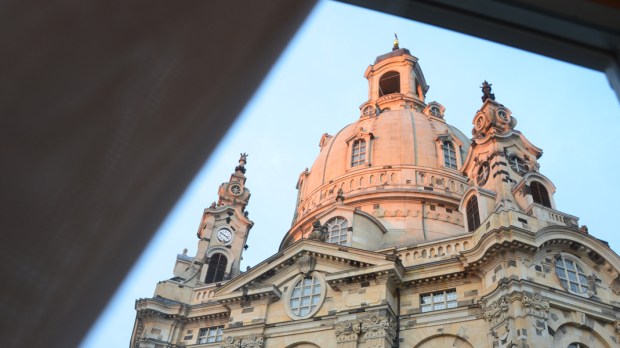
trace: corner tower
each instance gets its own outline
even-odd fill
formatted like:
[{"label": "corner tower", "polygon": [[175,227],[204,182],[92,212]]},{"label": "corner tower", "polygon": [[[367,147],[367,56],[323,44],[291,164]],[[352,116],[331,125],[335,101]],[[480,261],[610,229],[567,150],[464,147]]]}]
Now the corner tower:
[{"label": "corner tower", "polygon": [[[579,218],[557,211],[553,197],[556,188],[551,181],[540,173],[538,159],[542,156],[543,150],[532,144],[520,131],[515,129],[517,122],[510,109],[496,101],[490,84],[485,80],[481,87],[483,94],[482,98],[483,104],[473,117],[473,141],[467,158],[461,172],[468,177],[470,189],[466,192],[461,203],[461,211],[465,212],[467,230],[473,232],[485,221],[490,219],[489,226],[498,224],[503,225],[510,224],[519,226],[523,224],[533,224],[527,221],[533,220],[537,229],[550,225],[563,225],[576,228]],[[535,221],[528,217],[536,217]]]},{"label": "corner tower", "polygon": [[[170,298],[170,294],[174,294],[173,299],[184,301],[190,301],[192,292],[196,289],[215,287],[220,283],[240,275],[240,264],[250,230],[254,223],[248,219],[245,209],[249,201],[250,193],[245,186],[246,179],[245,174],[248,154],[242,153],[238,164],[230,177],[229,181],[221,184],[218,191],[218,201],[213,203],[203,212],[196,235],[199,240],[196,254],[192,257],[187,254],[187,250],[182,254],[178,255],[173,273],[174,277],[158,284],[155,294]],[[179,287],[186,290],[178,291]],[[175,289],[171,293],[170,288]]]}]

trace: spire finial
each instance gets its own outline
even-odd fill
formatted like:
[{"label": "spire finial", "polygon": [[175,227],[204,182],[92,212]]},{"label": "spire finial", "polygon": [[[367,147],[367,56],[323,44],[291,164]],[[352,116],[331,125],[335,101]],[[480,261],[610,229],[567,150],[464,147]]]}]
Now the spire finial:
[{"label": "spire finial", "polygon": [[245,174],[246,170],[245,167],[244,167],[247,162],[248,153],[241,153],[240,155],[239,164],[235,169],[236,172],[239,171]]},{"label": "spire finial", "polygon": [[483,102],[483,103],[488,99],[495,100],[495,97],[493,93],[491,93],[492,89],[492,84],[490,84],[485,80],[482,84],[481,88],[483,93],[483,95],[481,98]]},{"label": "spire finial", "polygon": [[393,44],[393,50],[395,50],[399,49],[399,42],[398,37],[396,33],[394,33],[395,38]]}]

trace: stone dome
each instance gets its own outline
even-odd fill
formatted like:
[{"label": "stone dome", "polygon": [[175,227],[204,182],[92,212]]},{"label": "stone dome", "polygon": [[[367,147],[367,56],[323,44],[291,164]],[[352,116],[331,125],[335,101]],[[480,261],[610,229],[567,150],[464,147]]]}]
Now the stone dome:
[{"label": "stone dome", "polygon": [[459,202],[467,187],[467,179],[460,171],[471,141],[461,132],[444,121],[444,106],[435,102],[426,103],[424,99],[428,87],[417,61],[406,49],[397,49],[380,57],[366,71],[365,76],[369,82],[369,99],[360,108],[361,114],[358,120],[346,126],[334,135],[324,134],[320,141],[320,152],[311,168],[301,173],[297,186],[298,198],[292,227],[283,240],[281,248],[301,238],[318,237],[323,231],[323,240],[374,251],[390,247],[404,247],[442,238],[447,238],[465,233],[462,214],[458,210]]}]

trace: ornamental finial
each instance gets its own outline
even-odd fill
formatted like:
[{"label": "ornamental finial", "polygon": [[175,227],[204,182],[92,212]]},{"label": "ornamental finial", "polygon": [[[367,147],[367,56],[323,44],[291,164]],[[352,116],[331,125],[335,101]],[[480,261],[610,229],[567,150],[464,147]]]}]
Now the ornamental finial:
[{"label": "ornamental finial", "polygon": [[491,94],[492,88],[492,84],[490,84],[485,80],[482,84],[481,88],[483,93],[483,95],[481,98],[483,102],[483,103],[488,99],[495,100],[495,96],[492,92]]},{"label": "ornamental finial", "polygon": [[396,33],[394,33],[395,38],[393,44],[393,50],[395,50],[399,49],[399,41]]},{"label": "ornamental finial", "polygon": [[241,153],[240,155],[239,164],[235,169],[236,172],[239,171],[245,174],[246,171],[245,166],[246,162],[247,164],[247,160],[248,154],[246,153]]}]

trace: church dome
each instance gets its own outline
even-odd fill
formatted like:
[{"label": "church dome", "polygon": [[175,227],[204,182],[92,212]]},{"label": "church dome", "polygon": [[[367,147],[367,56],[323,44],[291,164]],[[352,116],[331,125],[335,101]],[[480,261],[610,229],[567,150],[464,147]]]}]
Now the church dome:
[{"label": "church dome", "polygon": [[369,250],[391,247],[402,247],[465,233],[462,214],[458,210],[458,204],[467,187],[467,180],[460,171],[471,142],[465,135],[444,121],[444,107],[436,102],[425,103],[425,96],[428,88],[417,59],[405,49],[396,47],[392,52],[378,57],[365,73],[369,83],[369,100],[360,105],[360,118],[333,135],[325,133],[320,140],[320,152],[311,168],[301,173],[297,186],[298,200],[292,227],[283,240],[282,248],[301,238],[317,237],[322,228],[324,240]]}]

